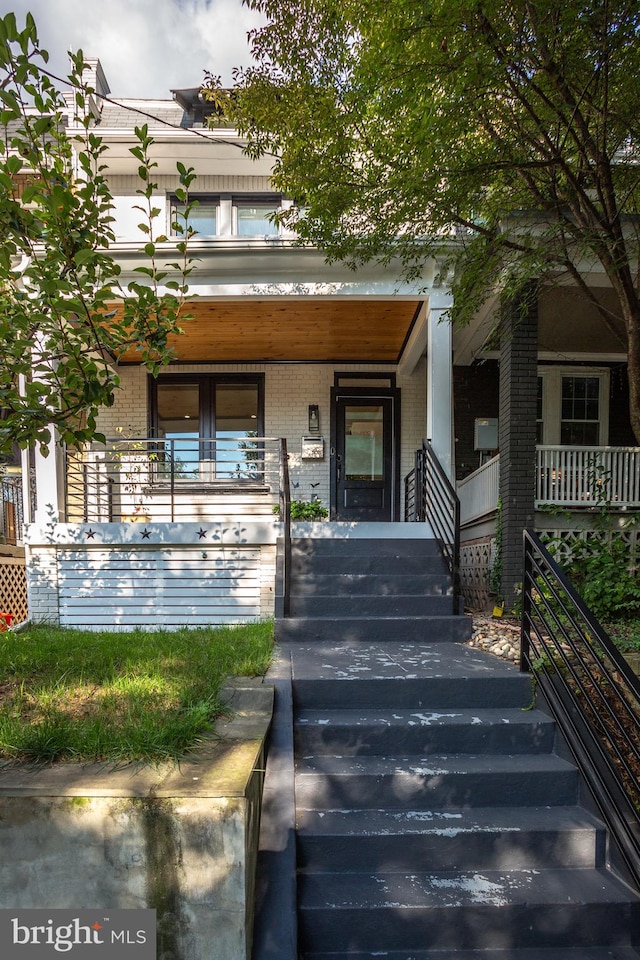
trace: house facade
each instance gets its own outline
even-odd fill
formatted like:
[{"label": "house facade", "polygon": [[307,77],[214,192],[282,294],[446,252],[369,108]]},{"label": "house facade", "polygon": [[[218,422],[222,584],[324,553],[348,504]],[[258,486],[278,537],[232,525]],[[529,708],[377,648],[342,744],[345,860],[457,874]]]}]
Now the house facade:
[{"label": "house facade", "polygon": [[[105,156],[114,204],[115,255],[125,280],[136,277],[145,238],[138,227],[133,128],[143,117],[154,140],[156,195],[167,262],[176,258],[177,160],[195,168],[192,256],[197,258],[181,335],[173,341],[174,361],[153,379],[132,350],[117,363],[121,386],[114,406],[101,412],[98,426],[108,441],[74,450],[52,445],[50,456],[34,453],[35,505],[25,507],[29,616],[65,624],[117,629],[235,622],[274,613],[278,539],[283,533],[278,511],[285,482],[293,500],[323,504],[329,521],[303,530],[322,536],[418,536],[408,480],[425,436],[461,497],[463,584],[468,601],[486,602],[489,567],[496,562],[496,527],[502,525],[502,562],[507,571],[506,596],[521,577],[516,554],[523,525],[539,525],[538,508],[549,502],[571,507],[580,526],[591,503],[570,477],[585,477],[595,451],[620,450],[627,486],[613,496],[625,510],[640,508],[640,468],[624,405],[627,361],[619,341],[604,338],[600,324],[570,288],[542,291],[529,312],[493,343],[498,304],[490,300],[471,328],[454,332],[445,318],[452,295],[435,262],[426,261],[422,276],[409,284],[397,265],[368,265],[354,272],[303,246],[271,220],[272,213],[292,202],[271,189],[269,160],[250,161],[234,129],[208,126],[208,111],[197,89],[174,91],[171,99],[160,101],[112,100],[98,61],[92,61],[96,124],[107,148]],[[427,516],[418,535],[433,536]]]}]

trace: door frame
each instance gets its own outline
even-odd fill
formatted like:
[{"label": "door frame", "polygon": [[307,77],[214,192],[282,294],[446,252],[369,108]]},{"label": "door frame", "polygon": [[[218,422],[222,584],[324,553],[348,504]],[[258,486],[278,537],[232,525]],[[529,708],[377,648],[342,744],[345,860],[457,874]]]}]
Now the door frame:
[{"label": "door frame", "polygon": [[[337,399],[350,399],[390,399],[392,403],[391,428],[392,432],[391,443],[391,451],[392,461],[390,473],[391,492],[390,501],[391,514],[389,522],[397,522],[400,518],[400,481],[401,429],[401,390],[395,386],[383,387],[332,386],[331,391],[330,441],[330,520],[337,520],[337,479],[336,460],[337,422]],[[376,374],[356,374],[352,377],[376,379]],[[387,373],[382,375],[393,383],[396,379]],[[346,373],[340,375],[346,378],[353,376]]]}]

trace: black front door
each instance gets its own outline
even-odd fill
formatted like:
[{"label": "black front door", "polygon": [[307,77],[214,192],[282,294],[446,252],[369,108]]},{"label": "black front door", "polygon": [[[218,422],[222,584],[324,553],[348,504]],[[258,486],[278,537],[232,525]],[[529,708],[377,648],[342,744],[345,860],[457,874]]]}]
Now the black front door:
[{"label": "black front door", "polygon": [[331,498],[333,519],[344,521],[388,521],[397,519],[397,406],[399,402],[396,391],[381,392],[378,396],[356,388],[350,393],[334,390],[333,409]]}]

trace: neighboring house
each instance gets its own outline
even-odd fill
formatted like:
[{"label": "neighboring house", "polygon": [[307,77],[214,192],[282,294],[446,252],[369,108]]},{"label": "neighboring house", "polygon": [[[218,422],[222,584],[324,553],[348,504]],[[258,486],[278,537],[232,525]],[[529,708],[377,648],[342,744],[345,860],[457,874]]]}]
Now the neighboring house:
[{"label": "neighboring house", "polygon": [[[101,413],[99,427],[109,442],[66,451],[57,446],[46,459],[35,452],[36,504],[27,532],[30,615],[66,623],[122,627],[235,621],[274,613],[276,542],[282,528],[272,509],[279,503],[285,440],[293,499],[322,501],[334,523],[394,523],[401,536],[412,513],[403,485],[426,436],[449,477],[464,481],[465,564],[476,555],[486,567],[497,498],[495,478],[477,505],[469,507],[472,491],[489,474],[497,478],[495,459],[470,478],[482,455],[473,445],[474,421],[499,418],[499,437],[490,446],[502,450],[503,552],[512,586],[522,577],[512,555],[524,521],[538,524],[534,503],[566,501],[582,510],[588,493],[578,493],[592,447],[633,446],[624,404],[625,356],[620,344],[604,341],[596,320],[569,288],[542,293],[538,336],[532,315],[504,339],[498,353],[482,353],[495,313],[485,312],[474,327],[454,333],[443,319],[452,297],[434,262],[426,262],[421,278],[408,284],[394,266],[369,265],[354,272],[339,264],[327,265],[319,251],[300,247],[268,218],[289,200],[271,190],[269,160],[253,161],[242,154],[242,142],[229,127],[206,128],[210,106],[202,102],[196,89],[175,91],[167,101],[97,101],[115,209],[115,255],[126,279],[141,261],[134,160],[128,151],[142,110],[154,141],[159,205],[165,219],[167,261],[172,259],[171,225],[177,210],[175,164],[178,159],[196,170],[193,254],[199,260],[190,281],[189,318],[174,343],[175,361],[155,380],[146,374],[133,351],[120,362],[122,388],[113,407]],[[622,457],[629,484],[614,494],[620,505],[640,506],[640,451],[633,449]],[[109,92],[98,61],[92,62],[97,93]],[[569,468],[561,453],[563,444],[578,456]]]}]

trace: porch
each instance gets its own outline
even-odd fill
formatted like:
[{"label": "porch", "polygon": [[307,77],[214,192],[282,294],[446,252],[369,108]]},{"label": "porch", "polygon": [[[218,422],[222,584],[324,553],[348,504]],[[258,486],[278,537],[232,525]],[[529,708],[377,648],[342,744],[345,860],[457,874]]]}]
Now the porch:
[{"label": "porch", "polygon": [[[602,510],[608,510],[618,521],[628,546],[630,563],[640,562],[640,530],[624,524],[631,514],[640,511],[640,447],[537,445],[535,451],[534,492],[535,528],[538,533],[554,540],[557,558],[561,560],[569,555],[576,543],[589,537],[595,516]],[[460,565],[462,593],[468,605],[480,610],[490,602],[490,584],[498,551],[497,540],[500,524],[499,498],[500,482],[500,457],[499,453],[456,484],[460,505],[461,531]]]},{"label": "porch", "polygon": [[[554,507],[576,510],[589,509],[607,505],[616,510],[624,511],[640,509],[640,448],[601,446],[570,447],[566,446],[538,445],[536,449],[535,476],[535,509]],[[457,484],[457,490],[460,501],[461,525],[464,527],[496,513],[499,495],[500,455],[498,454]]]}]

